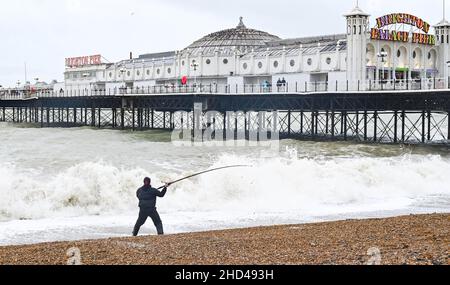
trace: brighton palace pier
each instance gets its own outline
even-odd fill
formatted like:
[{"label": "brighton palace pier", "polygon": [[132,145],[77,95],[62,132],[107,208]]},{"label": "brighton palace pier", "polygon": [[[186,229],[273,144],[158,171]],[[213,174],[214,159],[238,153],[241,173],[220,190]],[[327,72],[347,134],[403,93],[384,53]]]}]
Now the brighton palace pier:
[{"label": "brighton palace pier", "polygon": [[212,33],[196,41],[182,50],[148,54],[114,63],[102,63],[101,55],[66,59],[66,63],[64,91],[70,93],[86,90],[104,90],[110,92],[126,87],[130,90],[145,90],[153,92],[165,92],[180,86],[197,86],[222,93],[267,92],[283,91],[294,92],[396,89],[441,89],[448,86],[448,75],[450,55],[450,24],[445,19],[433,26],[421,18],[406,13],[396,13],[379,17],[371,21],[370,16],[357,6],[347,14],[342,22],[345,33],[341,34],[302,38],[282,39],[275,35],[247,27],[241,17],[237,27]]},{"label": "brighton palace pier", "polygon": [[[42,127],[68,127],[89,126],[93,127],[140,130],[156,129],[171,130],[187,130],[213,128],[214,132],[234,130],[247,136],[253,131],[274,130],[283,138],[329,139],[384,143],[431,144],[450,145],[450,93],[449,89],[450,23],[444,19],[433,26],[421,18],[406,13],[394,13],[378,17],[371,21],[370,16],[357,6],[342,19],[344,34],[303,38],[283,39],[269,33],[248,28],[241,17],[236,27],[207,35],[182,50],[143,55],[114,63],[105,62],[101,55],[67,58],[64,83],[0,90],[0,121],[38,124]],[[212,117],[202,116],[210,111],[216,112]]]}]

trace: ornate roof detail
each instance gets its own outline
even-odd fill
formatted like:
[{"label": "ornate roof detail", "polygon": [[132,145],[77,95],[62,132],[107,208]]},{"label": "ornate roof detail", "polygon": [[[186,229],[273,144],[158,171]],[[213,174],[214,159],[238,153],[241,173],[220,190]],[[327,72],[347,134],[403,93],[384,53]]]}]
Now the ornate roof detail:
[{"label": "ornate roof detail", "polygon": [[236,51],[244,52],[246,50],[251,50],[251,48],[257,48],[263,46],[268,42],[280,40],[280,38],[265,32],[247,28],[244,23],[242,17],[240,17],[240,23],[236,28],[223,30],[218,32],[212,33],[196,41],[184,50],[189,49],[189,53],[194,54],[213,54],[217,51],[224,53],[232,53]]}]

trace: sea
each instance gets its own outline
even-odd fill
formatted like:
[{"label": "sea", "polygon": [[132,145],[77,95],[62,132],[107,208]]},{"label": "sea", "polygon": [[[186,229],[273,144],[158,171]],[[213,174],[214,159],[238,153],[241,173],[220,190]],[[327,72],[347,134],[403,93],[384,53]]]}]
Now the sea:
[{"label": "sea", "polygon": [[[137,132],[86,128],[40,128],[30,125],[0,123],[0,246],[32,244],[46,242],[109,238],[130,236],[138,215],[137,189],[142,186],[144,177],[150,177],[155,187],[201,171],[231,165],[247,165],[247,167],[231,168],[212,172],[172,185],[164,198],[158,200],[158,210],[163,221],[166,234],[173,234],[250,227],[310,223],[351,219],[379,218],[415,214],[450,212],[450,149],[443,146],[417,146],[374,144],[361,144],[353,142],[317,142],[282,140],[276,148],[258,145],[224,146],[211,146],[181,145],[174,143],[170,132],[162,131]],[[157,233],[150,219],[140,233],[149,236]]]}]

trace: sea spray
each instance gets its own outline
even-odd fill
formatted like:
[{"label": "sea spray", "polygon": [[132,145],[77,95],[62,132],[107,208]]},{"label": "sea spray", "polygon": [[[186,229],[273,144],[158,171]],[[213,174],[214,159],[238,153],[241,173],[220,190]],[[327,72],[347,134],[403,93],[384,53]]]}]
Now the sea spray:
[{"label": "sea spray", "polygon": [[[330,215],[344,213],[367,211],[383,211],[401,209],[409,206],[419,199],[432,195],[445,195],[450,196],[449,183],[450,162],[437,155],[421,156],[409,155],[399,158],[351,158],[329,159],[296,158],[290,150],[277,157],[267,158],[250,158],[246,156],[224,154],[211,164],[210,168],[233,164],[252,164],[253,168],[231,169],[206,174],[181,183],[171,188],[167,197],[159,202],[160,207],[166,211],[196,211],[201,212],[214,211],[252,213],[276,213],[288,212],[303,215]],[[144,176],[152,175],[156,187],[164,180],[179,178],[174,174],[169,174],[162,170],[151,174],[141,168],[125,169],[102,162],[85,162],[66,169],[49,178],[42,175],[37,171],[23,170],[10,166],[0,166],[0,214],[2,220],[27,219],[98,215],[116,215],[133,210],[137,207],[135,193]]]}]

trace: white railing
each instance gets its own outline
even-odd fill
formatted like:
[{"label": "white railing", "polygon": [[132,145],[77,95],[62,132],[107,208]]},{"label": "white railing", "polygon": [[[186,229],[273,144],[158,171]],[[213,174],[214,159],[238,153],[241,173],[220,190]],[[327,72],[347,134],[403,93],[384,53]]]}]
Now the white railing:
[{"label": "white railing", "polygon": [[288,82],[274,85],[266,84],[224,85],[217,84],[181,85],[158,85],[145,87],[123,88],[99,89],[73,89],[56,91],[50,90],[29,90],[7,89],[0,90],[0,100],[19,100],[42,97],[73,97],[96,96],[149,95],[188,94],[228,94],[232,95],[243,94],[263,94],[286,93],[303,93],[326,92],[386,91],[397,90],[438,90],[449,89],[444,79],[440,78],[429,78],[427,79],[401,80],[357,81],[301,82]]}]

